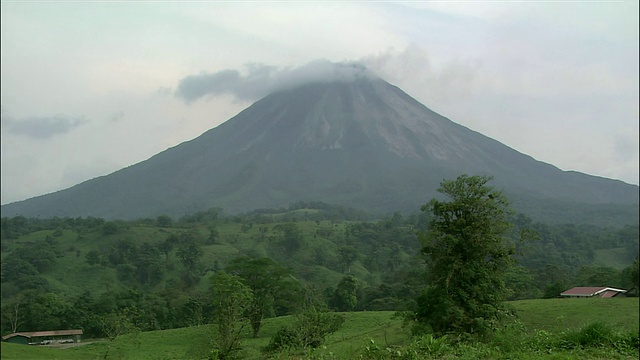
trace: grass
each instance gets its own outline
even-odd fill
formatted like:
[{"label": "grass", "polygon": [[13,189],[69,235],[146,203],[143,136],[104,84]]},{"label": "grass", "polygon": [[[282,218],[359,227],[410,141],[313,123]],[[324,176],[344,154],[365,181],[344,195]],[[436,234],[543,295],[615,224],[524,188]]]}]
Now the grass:
[{"label": "grass", "polygon": [[[106,353],[109,359],[192,359],[205,358],[210,346],[210,339],[215,329],[210,325],[204,326],[139,333],[135,336],[127,335],[119,337],[112,342],[103,341],[68,349],[54,349],[42,347],[2,343],[2,359],[12,360],[25,359],[90,359],[103,358]],[[342,328],[327,339],[327,344],[337,354],[354,354],[371,339],[381,343],[396,344],[405,342],[409,333],[401,328],[400,320],[392,318],[393,312],[360,312],[347,314],[347,318]],[[290,317],[266,319],[259,338],[250,338],[249,328],[245,334],[243,359],[264,359],[261,349],[266,346],[279,328],[290,322]]]},{"label": "grass", "polygon": [[530,331],[541,330],[553,332],[558,332],[568,328],[579,328],[591,322],[598,321],[604,322],[628,331],[638,331],[639,305],[638,298],[611,298],[607,299],[597,298],[580,299],[576,298],[567,298],[565,299],[542,299],[514,301],[509,303],[515,308],[522,321]]},{"label": "grass", "polygon": [[[458,359],[638,359],[638,350],[616,351],[616,344],[606,342],[620,340],[638,333],[638,298],[614,298],[610,299],[544,299],[515,301],[510,303],[518,313],[520,323],[503,329],[491,343],[467,343],[448,345],[439,339],[427,338],[411,341],[408,330],[402,328],[400,320],[393,317],[393,312],[360,312],[346,313],[346,320],[341,329],[328,337],[324,347],[311,354],[280,354],[280,358],[345,359],[359,358],[370,359],[414,359],[412,351],[422,354],[433,354],[432,358],[442,358],[436,351],[446,351],[445,358]],[[210,347],[210,340],[215,328],[209,324],[204,326],[148,332],[122,336],[112,342],[102,341],[74,348],[60,349],[2,343],[2,359],[12,360],[85,359],[124,359],[205,359]],[[288,323],[291,317],[266,319],[259,338],[251,338],[248,328],[245,334],[243,359],[261,359],[265,357],[261,350],[280,327]],[[440,349],[433,350],[436,344]]]}]

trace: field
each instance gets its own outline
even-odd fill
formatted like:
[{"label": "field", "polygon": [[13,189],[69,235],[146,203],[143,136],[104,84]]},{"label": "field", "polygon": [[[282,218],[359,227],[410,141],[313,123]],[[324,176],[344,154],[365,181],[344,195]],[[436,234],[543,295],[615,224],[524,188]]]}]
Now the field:
[{"label": "field", "polygon": [[595,298],[593,299],[544,299],[515,301],[510,303],[518,312],[529,330],[544,330],[554,332],[558,332],[568,328],[578,328],[595,321],[600,321],[608,323],[618,328],[628,331],[638,331],[639,307],[638,298],[613,298],[607,299]]},{"label": "field", "polygon": [[[552,349],[534,352],[527,351],[517,345],[524,343],[530,344],[540,340],[541,336],[550,337],[600,321],[619,332],[638,333],[639,304],[637,298],[615,298],[611,299],[548,299],[516,301],[510,303],[517,312],[522,333],[507,330],[499,333],[496,338],[484,344],[475,343],[441,346],[440,353],[434,353],[433,358],[468,359],[492,359],[496,358],[515,359],[638,359],[638,350],[618,351],[614,348],[596,345],[573,349]],[[12,360],[50,359],[206,359],[210,345],[210,337],[214,330],[211,325],[150,332],[122,336],[113,341],[98,341],[79,347],[60,349],[2,343],[2,359]],[[328,337],[324,347],[311,352],[278,354],[276,358],[351,359],[355,358],[372,359],[400,359],[399,354],[419,346],[410,341],[409,331],[402,327],[402,321],[394,317],[394,312],[346,312],[346,321],[340,330]],[[260,359],[266,357],[261,351],[278,328],[286,324],[291,317],[282,317],[266,320],[259,339],[250,338],[248,332],[244,343],[245,351],[242,357],[246,359]],[[436,340],[431,345],[442,345]]]}]

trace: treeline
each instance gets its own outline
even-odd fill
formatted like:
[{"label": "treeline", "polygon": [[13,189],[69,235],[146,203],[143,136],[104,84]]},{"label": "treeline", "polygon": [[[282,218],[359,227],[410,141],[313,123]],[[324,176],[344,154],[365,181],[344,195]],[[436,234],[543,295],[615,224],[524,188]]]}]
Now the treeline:
[{"label": "treeline", "polygon": [[308,305],[310,297],[316,309],[328,309],[327,304],[331,304],[331,309],[342,311],[354,310],[357,302],[358,282],[352,275],[346,275],[333,291],[320,293],[295,277],[292,270],[280,263],[268,258],[255,259],[240,257],[232,260],[224,269],[220,269],[205,280],[201,291],[193,287],[185,289],[183,284],[169,283],[157,291],[146,292],[139,288],[119,288],[97,293],[86,292],[69,296],[60,291],[52,291],[41,287],[23,290],[2,303],[2,334],[23,331],[33,331],[47,329],[83,329],[85,336],[90,338],[103,337],[114,337],[114,332],[125,323],[129,327],[142,331],[157,330],[208,324],[213,322],[217,310],[215,301],[221,296],[215,293],[216,276],[225,273],[241,279],[243,284],[251,293],[251,302],[246,315],[253,330],[253,335],[258,338],[263,319],[271,317],[298,313]]},{"label": "treeline", "polygon": [[[260,309],[255,319],[294,313],[311,294],[321,306],[340,311],[381,310],[411,310],[425,285],[425,267],[416,233],[427,231],[428,214],[405,215],[397,213],[385,219],[372,221],[364,212],[320,203],[297,203],[286,209],[256,211],[239,215],[226,215],[222,209],[213,209],[176,219],[167,216],[131,221],[109,221],[97,218],[67,218],[35,219],[19,217],[1,219],[2,257],[2,333],[70,328],[82,328],[89,337],[107,336],[113,321],[124,318],[140,330],[164,329],[210,323],[214,312],[212,280],[221,271],[242,277],[260,303],[251,308]],[[509,299],[552,297],[573,286],[610,286],[629,289],[637,286],[638,225],[631,225],[618,229],[581,225],[546,225],[520,214],[510,219],[518,264],[508,272],[506,279],[511,292]],[[104,279],[86,278],[84,284],[64,278],[75,272],[89,275],[100,274]],[[518,242],[523,231],[532,234],[525,243]]]}]

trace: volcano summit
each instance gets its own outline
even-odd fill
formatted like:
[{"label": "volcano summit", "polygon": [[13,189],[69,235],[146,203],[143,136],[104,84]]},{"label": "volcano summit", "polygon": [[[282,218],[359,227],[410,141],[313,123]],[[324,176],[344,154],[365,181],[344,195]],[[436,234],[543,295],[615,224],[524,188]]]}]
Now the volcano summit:
[{"label": "volcano summit", "polygon": [[460,125],[432,111],[393,85],[359,67],[349,70],[350,76],[292,83],[268,95],[227,121],[196,138],[164,151],[146,160],[108,175],[87,181],[65,190],[2,206],[2,216],[88,216],[127,219],[162,215],[179,216],[218,206],[232,213],[262,208],[279,207],[305,200],[345,205],[380,214],[398,211],[417,211],[421,205],[437,194],[438,185],[444,178],[451,179],[463,173],[494,176],[492,185],[505,191],[516,209],[540,220],[552,221],[561,218],[568,221],[608,223],[612,221],[638,222],[638,186],[575,172],[566,172],[516,151],[494,140]]}]

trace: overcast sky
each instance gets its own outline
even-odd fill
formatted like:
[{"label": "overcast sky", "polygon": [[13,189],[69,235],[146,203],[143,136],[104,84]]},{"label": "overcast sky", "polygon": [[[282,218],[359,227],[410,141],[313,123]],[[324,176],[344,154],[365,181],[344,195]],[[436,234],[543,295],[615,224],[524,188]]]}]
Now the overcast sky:
[{"label": "overcast sky", "polygon": [[275,88],[323,75],[314,61],[358,62],[443,116],[500,141],[521,152],[565,170],[574,170],[638,184],[639,52],[638,1],[578,2],[346,2],[301,3],[289,2],[135,2],[1,2],[1,204],[60,190],[139,162],[217,126]]}]

